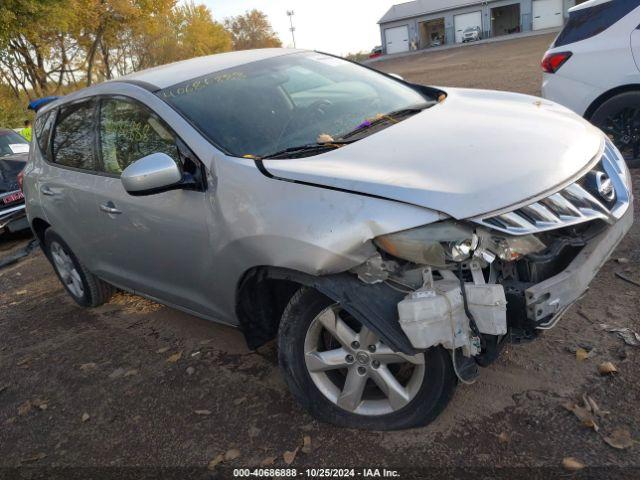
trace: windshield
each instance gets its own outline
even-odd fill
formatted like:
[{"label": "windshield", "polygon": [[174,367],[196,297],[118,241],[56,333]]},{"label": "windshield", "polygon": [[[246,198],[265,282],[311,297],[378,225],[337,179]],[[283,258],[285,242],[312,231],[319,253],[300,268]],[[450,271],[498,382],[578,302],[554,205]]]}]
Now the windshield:
[{"label": "windshield", "polygon": [[29,151],[29,145],[28,141],[18,134],[10,130],[0,130],[0,156],[10,155],[20,153],[25,153]]},{"label": "windshield", "polygon": [[[249,156],[260,157],[279,151],[339,138],[369,121],[390,113],[412,108],[424,108],[430,100],[412,88],[376,72],[341,59],[316,53],[296,53],[268,59],[217,72],[164,89],[157,94],[180,112],[213,143],[232,156],[243,157]],[[378,130],[371,129],[371,134]]]}]

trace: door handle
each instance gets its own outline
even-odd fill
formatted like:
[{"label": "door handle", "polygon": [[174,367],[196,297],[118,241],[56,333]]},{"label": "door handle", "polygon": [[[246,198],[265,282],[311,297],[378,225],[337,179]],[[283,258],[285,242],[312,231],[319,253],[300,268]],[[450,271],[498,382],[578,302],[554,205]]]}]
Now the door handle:
[{"label": "door handle", "polygon": [[110,201],[105,204],[100,205],[100,207],[99,207],[101,211],[110,214],[114,214],[114,215],[123,213],[118,209],[116,208],[113,202]]},{"label": "door handle", "polygon": [[42,186],[40,189],[40,191],[43,195],[48,196],[54,196],[57,194],[47,186]]}]

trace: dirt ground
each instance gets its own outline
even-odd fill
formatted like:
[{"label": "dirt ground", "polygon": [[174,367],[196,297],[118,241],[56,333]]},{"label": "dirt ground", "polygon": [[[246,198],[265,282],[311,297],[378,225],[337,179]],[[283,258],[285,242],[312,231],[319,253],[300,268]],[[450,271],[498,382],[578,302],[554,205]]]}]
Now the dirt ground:
[{"label": "dirt ground", "polygon": [[[273,456],[274,466],[285,467],[284,455],[302,445],[304,436],[311,437],[311,449],[298,450],[291,466],[301,471],[306,467],[399,468],[406,479],[413,471],[419,478],[430,475],[517,478],[562,476],[562,459],[573,456],[588,467],[578,478],[638,478],[640,474],[640,443],[619,451],[603,441],[618,429],[628,430],[639,441],[640,347],[626,346],[621,339],[600,329],[602,322],[640,331],[639,287],[615,277],[616,271],[640,282],[640,226],[636,225],[601,271],[587,294],[573,307],[557,327],[532,344],[508,347],[498,362],[483,371],[476,385],[459,387],[448,409],[429,427],[409,431],[384,433],[343,430],[314,421],[293,402],[279,373],[272,347],[255,354],[247,350],[240,331],[201,320],[131,295],[119,294],[107,305],[89,311],[76,306],[65,293],[39,250],[0,271],[0,478],[96,478],[101,474],[123,478],[159,478],[158,467],[174,468],[171,478],[201,478],[232,475],[225,467],[256,467]],[[433,53],[376,64],[379,68],[404,75],[409,80],[434,84],[504,89],[537,94],[540,82],[538,62],[552,37],[544,36]],[[582,423],[561,405],[578,400],[587,393],[607,414],[597,418],[598,432]],[[0,241],[0,261],[26,245],[28,237],[15,236]],[[597,366],[606,360],[614,363],[619,373],[601,376]],[[210,472],[206,470],[208,462],[227,451],[230,458]],[[578,362],[575,353],[577,346],[593,351],[588,359]],[[636,198],[640,195],[636,171]]]},{"label": "dirt ground", "polygon": [[374,62],[370,66],[388,73],[397,73],[409,81],[429,85],[502,90],[537,95],[541,94],[542,72],[540,63],[545,52],[558,33],[554,33],[493,43],[487,43],[418,54],[389,60]]}]

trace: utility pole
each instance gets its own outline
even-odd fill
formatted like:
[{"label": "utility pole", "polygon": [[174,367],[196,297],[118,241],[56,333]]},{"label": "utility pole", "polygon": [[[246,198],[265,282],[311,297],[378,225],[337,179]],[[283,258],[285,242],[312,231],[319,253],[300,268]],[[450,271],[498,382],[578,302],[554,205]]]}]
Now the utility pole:
[{"label": "utility pole", "polygon": [[292,10],[287,10],[287,14],[290,20],[290,30],[292,35],[293,43],[293,47],[296,48],[295,36],[294,31],[295,33],[295,28],[293,24],[293,15],[296,13]]}]

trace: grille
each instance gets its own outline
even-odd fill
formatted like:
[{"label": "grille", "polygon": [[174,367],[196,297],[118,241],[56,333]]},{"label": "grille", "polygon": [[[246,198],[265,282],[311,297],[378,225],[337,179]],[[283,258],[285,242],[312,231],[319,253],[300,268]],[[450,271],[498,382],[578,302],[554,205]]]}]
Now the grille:
[{"label": "grille", "polygon": [[[631,194],[629,173],[622,157],[607,138],[602,157],[595,167],[583,178],[563,189],[545,198],[513,210],[491,216],[476,218],[476,222],[496,230],[513,235],[524,235],[567,227],[595,220],[602,220],[609,223],[615,223],[626,211],[629,205]],[[595,182],[590,180],[603,173],[611,180],[615,195],[614,200],[608,200],[598,192]]]}]

